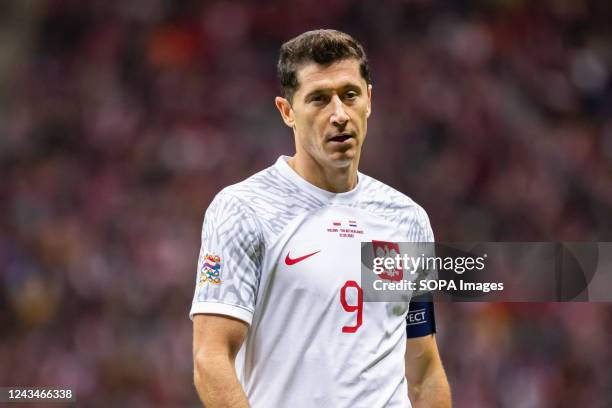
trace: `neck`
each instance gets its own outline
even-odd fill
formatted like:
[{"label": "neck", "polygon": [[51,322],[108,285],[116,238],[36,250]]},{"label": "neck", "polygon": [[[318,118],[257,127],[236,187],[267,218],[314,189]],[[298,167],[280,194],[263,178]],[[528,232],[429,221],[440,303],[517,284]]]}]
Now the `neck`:
[{"label": "neck", "polygon": [[304,179],[310,183],[324,190],[335,193],[340,193],[347,192],[355,188],[358,182],[357,171],[359,158],[357,157],[347,166],[339,167],[323,166],[307,154],[301,154],[298,152],[295,156],[291,157],[288,161],[289,166]]}]

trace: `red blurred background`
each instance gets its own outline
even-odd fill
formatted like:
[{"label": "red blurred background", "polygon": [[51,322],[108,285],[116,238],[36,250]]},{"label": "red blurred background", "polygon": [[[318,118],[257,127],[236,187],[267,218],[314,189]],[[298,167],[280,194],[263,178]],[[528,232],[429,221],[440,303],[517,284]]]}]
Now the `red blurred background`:
[{"label": "red blurred background", "polygon": [[[205,208],[218,190],[270,165],[281,154],[293,154],[293,139],[274,108],[273,97],[279,93],[275,72],[278,49],[284,41],[310,28],[336,28],[352,34],[366,46],[373,75],[373,113],[360,169],[411,196],[428,211],[438,241],[612,241],[612,25],[612,3],[605,1],[471,1],[395,0],[382,3],[341,0],[280,2],[276,1],[9,1],[0,4],[0,357],[0,385],[73,387],[81,404],[89,406],[198,406],[192,382],[191,324],[187,316],[193,292],[201,223]],[[438,304],[438,342],[453,390],[455,407],[612,407],[612,307],[607,304],[514,304]]]}]

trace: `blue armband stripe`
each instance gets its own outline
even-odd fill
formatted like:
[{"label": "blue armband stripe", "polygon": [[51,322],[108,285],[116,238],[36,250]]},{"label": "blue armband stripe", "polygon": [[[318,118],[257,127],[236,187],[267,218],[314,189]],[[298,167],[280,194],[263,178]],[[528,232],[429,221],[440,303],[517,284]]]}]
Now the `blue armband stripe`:
[{"label": "blue armband stripe", "polygon": [[408,338],[420,337],[435,333],[436,329],[434,311],[434,305],[431,299],[431,295],[424,295],[411,301],[409,305],[409,310],[406,316],[406,333]]}]

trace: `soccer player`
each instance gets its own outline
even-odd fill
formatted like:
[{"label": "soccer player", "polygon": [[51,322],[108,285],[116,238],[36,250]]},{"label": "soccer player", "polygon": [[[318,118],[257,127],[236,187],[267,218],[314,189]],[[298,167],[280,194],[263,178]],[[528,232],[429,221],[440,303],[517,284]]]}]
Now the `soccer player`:
[{"label": "soccer player", "polygon": [[219,192],[205,213],[194,300],[190,313],[194,327],[194,380],[199,396],[207,408],[371,407],[450,407],[450,391],[434,338],[433,304],[425,302],[409,310],[406,303],[363,302],[363,290],[360,286],[361,241],[376,241],[378,246],[405,241],[434,241],[427,213],[407,196],[357,171],[361,150],[366,134],[372,94],[367,59],[362,46],[347,34],[333,30],[317,30],[302,34],[282,45],[278,66],[283,95],[274,100],[285,124],[293,130],[296,149],[294,157],[280,157],[273,166]]}]

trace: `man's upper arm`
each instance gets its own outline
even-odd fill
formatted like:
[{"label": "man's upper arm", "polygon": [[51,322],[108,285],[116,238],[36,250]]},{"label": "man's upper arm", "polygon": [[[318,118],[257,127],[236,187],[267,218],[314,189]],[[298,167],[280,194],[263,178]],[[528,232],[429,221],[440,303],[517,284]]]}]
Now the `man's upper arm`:
[{"label": "man's upper arm", "polygon": [[410,400],[415,408],[423,407],[450,408],[452,404],[450,388],[439,354],[435,336],[433,334],[416,338],[408,339],[405,359],[406,371],[406,375],[408,382],[408,391]]},{"label": "man's upper arm", "polygon": [[407,339],[407,344],[405,357],[406,377],[409,384],[421,384],[423,380],[426,376],[429,370],[434,369],[439,365],[441,366],[441,362],[437,345],[434,334],[430,334],[425,336]]},{"label": "man's upper arm", "polygon": [[409,310],[406,316],[406,331],[407,337],[406,360],[406,375],[409,382],[415,383],[419,383],[424,375],[428,364],[439,358],[438,351],[434,335],[436,328],[433,299],[431,293],[429,293],[416,297],[410,302]]},{"label": "man's upper arm", "polygon": [[198,314],[193,317],[193,327],[194,331],[193,344],[194,372],[194,385],[203,404],[208,407],[234,407],[247,408],[249,404],[247,397],[237,376],[235,365],[236,356],[245,338],[248,327],[244,321],[230,317],[211,314]]},{"label": "man's upper arm", "polygon": [[238,352],[247,334],[248,326],[244,321],[225,316],[209,314],[198,314],[193,316],[193,330],[194,334],[193,343],[193,347],[194,359],[203,358],[208,355],[223,355],[228,356],[233,360]]}]

